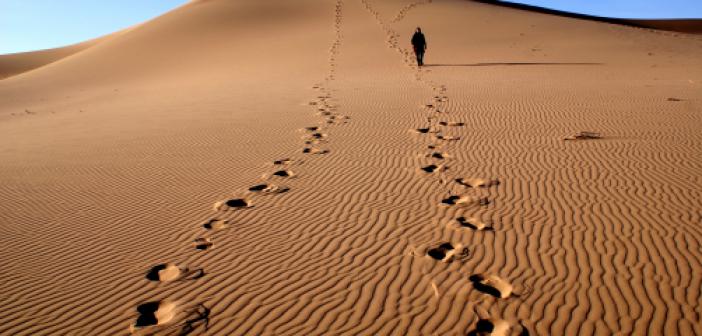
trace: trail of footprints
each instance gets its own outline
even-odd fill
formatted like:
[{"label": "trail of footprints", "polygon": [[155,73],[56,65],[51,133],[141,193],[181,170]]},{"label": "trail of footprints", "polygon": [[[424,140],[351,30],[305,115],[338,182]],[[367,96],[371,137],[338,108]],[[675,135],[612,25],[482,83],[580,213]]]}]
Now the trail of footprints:
[{"label": "trail of footprints", "polygon": [[[369,1],[360,0],[387,34],[387,45],[401,54],[406,65],[416,71],[415,79],[429,85],[435,93],[431,102],[419,107],[427,114],[427,123],[409,131],[419,136],[430,136],[433,143],[427,146],[428,152],[419,156],[428,162],[417,169],[422,176],[439,176],[438,183],[450,186],[445,197],[440,200],[439,207],[456,207],[469,209],[478,206],[486,206],[491,203],[489,199],[480,195],[479,190],[497,187],[500,183],[499,179],[470,177],[458,177],[449,180],[442,175],[450,170],[450,153],[441,149],[451,143],[461,140],[460,130],[467,125],[463,121],[451,119],[447,104],[449,98],[446,94],[447,86],[436,84],[422,78],[422,70],[416,66],[412,51],[401,47],[398,41],[399,35],[383,22],[380,14],[374,10]],[[517,298],[524,293],[517,294],[510,282],[496,274],[474,274],[467,277],[473,289],[497,300],[507,300],[511,298]],[[485,313],[476,312],[479,318],[469,335],[511,335],[515,333],[528,336],[529,332],[521,321],[515,323],[492,317]],[[444,263],[461,262],[470,258],[470,249],[458,243],[443,241],[424,248],[424,255],[431,260]],[[458,230],[470,230],[478,234],[485,234],[495,232],[497,228],[475,216],[459,216],[450,222],[447,227]],[[419,5],[432,2],[428,0],[415,2],[404,7],[394,18],[391,23],[399,22],[410,9]],[[583,136],[579,133],[577,139],[599,137],[599,134],[588,132]],[[454,192],[453,188],[459,188],[459,192]],[[435,286],[437,297],[439,292]]]},{"label": "trail of footprints", "polygon": [[[215,202],[212,209],[222,216],[212,218],[200,225],[207,234],[192,241],[192,248],[197,253],[202,253],[215,248],[215,234],[225,233],[234,226],[234,221],[223,216],[230,217],[238,211],[254,208],[258,199],[267,196],[284,194],[292,190],[285,183],[299,176],[290,167],[303,164],[304,160],[288,157],[272,161],[272,171],[262,175],[262,181],[253,184],[245,190],[246,196],[231,198]],[[129,328],[134,335],[150,335],[155,333],[178,334],[187,334],[200,327],[207,329],[211,310],[201,303],[192,304],[170,299],[163,299],[140,304],[136,308],[136,316]],[[331,153],[326,146],[329,142],[328,129],[333,126],[346,124],[350,121],[350,117],[339,114],[331,92],[326,86],[335,79],[336,67],[336,60],[341,42],[341,22],[342,0],[337,0],[335,9],[336,17],[334,26],[336,37],[329,52],[329,71],[324,81],[327,85],[320,83],[311,87],[318,92],[317,98],[307,103],[316,109],[315,113],[323,118],[319,125],[305,127],[301,130],[303,146],[299,153],[303,155],[317,156]],[[163,285],[175,282],[197,281],[207,277],[203,268],[191,268],[185,265],[170,262],[157,264],[148,269],[144,277],[148,281]]]}]

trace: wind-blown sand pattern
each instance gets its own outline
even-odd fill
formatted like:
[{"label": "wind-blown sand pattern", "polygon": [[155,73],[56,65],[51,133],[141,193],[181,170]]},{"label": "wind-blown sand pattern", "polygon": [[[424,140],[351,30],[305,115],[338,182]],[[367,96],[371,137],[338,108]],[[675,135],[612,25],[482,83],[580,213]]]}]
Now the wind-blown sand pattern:
[{"label": "wind-blown sand pattern", "polygon": [[[702,206],[702,56],[701,37],[555,16],[467,1],[357,0],[313,1],[200,0],[40,67],[0,81],[0,335],[114,335],[143,334],[278,335],[520,335],[702,334]],[[428,36],[427,67],[416,68],[408,40],[418,24]],[[596,139],[563,140],[585,130],[602,135]]]}]

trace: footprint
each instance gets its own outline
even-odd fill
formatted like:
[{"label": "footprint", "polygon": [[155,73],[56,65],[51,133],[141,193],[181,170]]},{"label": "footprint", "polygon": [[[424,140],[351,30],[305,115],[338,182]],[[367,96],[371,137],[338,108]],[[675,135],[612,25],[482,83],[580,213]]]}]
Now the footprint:
[{"label": "footprint", "polygon": [[321,149],[309,147],[307,147],[303,149],[302,152],[306,154],[311,154],[320,155],[329,153],[330,151],[325,149]]},{"label": "footprint", "polygon": [[322,139],[326,137],[327,135],[323,133],[317,132],[310,134],[309,136],[315,139]]},{"label": "footprint", "polygon": [[465,123],[463,122],[444,121],[443,121],[440,121],[439,124],[443,126],[457,127],[461,127],[465,125]]},{"label": "footprint", "polygon": [[211,239],[209,238],[198,238],[193,241],[193,245],[195,249],[200,250],[207,250],[213,247],[213,243]]},{"label": "footprint", "polygon": [[420,168],[420,170],[424,172],[425,173],[431,174],[432,173],[444,171],[448,168],[443,165],[436,165],[432,164]]},{"label": "footprint", "polygon": [[173,321],[178,312],[176,303],[168,300],[164,300],[162,301],[154,301],[141,304],[137,308],[138,316],[134,324],[129,327],[133,333],[141,330],[165,325]]},{"label": "footprint", "polygon": [[462,216],[455,219],[460,225],[462,227],[466,227],[478,231],[495,231],[494,227],[491,226],[482,221],[475,217],[471,217],[467,218]]},{"label": "footprint", "polygon": [[307,145],[316,145],[321,143],[324,141],[317,139],[308,139],[307,141],[306,139],[304,143]]},{"label": "footprint", "polygon": [[479,291],[493,296],[497,298],[504,299],[514,296],[520,296],[513,292],[513,286],[507,281],[496,275],[490,274],[476,274],[469,277],[469,279],[473,284],[474,287]]},{"label": "footprint", "polygon": [[454,247],[451,243],[445,242],[436,247],[427,250],[427,255],[435,260],[444,262],[449,263],[455,260],[463,260],[467,258],[469,254],[468,248],[460,245]]},{"label": "footprint", "polygon": [[249,200],[241,198],[233,199],[223,201],[219,201],[214,204],[213,208],[217,211],[232,209],[249,208],[253,206]]},{"label": "footprint", "polygon": [[451,156],[447,153],[443,152],[431,152],[433,153],[426,154],[425,157],[430,158],[441,160],[445,159],[450,157]]},{"label": "footprint", "polygon": [[421,128],[411,129],[410,131],[421,134],[436,133],[436,131],[431,130],[431,127],[427,127],[425,128]]},{"label": "footprint", "polygon": [[294,177],[295,175],[292,171],[288,170],[279,170],[271,174],[274,176],[286,178]]},{"label": "footprint", "polygon": [[217,231],[226,229],[230,227],[230,223],[229,220],[212,219],[207,222],[207,223],[203,224],[203,227],[208,230]]},{"label": "footprint", "polygon": [[178,280],[194,280],[203,277],[205,274],[203,269],[190,270],[186,267],[182,267],[172,263],[168,263],[164,264],[159,264],[152,267],[146,275],[147,280],[162,282],[170,282]]},{"label": "footprint", "polygon": [[564,138],[564,140],[583,140],[594,139],[598,139],[602,138],[601,134],[596,132],[585,131],[581,131],[569,136]]},{"label": "footprint", "polygon": [[174,302],[169,300],[163,300],[144,303],[137,307],[138,316],[134,324],[130,325],[130,330],[133,335],[150,335],[163,334],[184,335],[189,334],[202,324],[207,328],[209,321],[210,309],[201,304],[192,305],[189,307],[182,307]]},{"label": "footprint", "polygon": [[489,200],[487,198],[467,195],[451,195],[441,201],[441,205],[446,206],[462,206],[474,204],[478,204],[482,206],[489,204]]},{"label": "footprint", "polygon": [[499,180],[495,179],[470,178],[458,178],[454,181],[466,187],[475,188],[488,188],[492,186],[496,186],[500,184]]},{"label": "footprint", "polygon": [[512,326],[506,321],[501,319],[491,318],[477,320],[476,329],[468,333],[469,336],[505,336],[509,335],[510,330]]},{"label": "footprint", "polygon": [[273,161],[273,164],[276,165],[288,165],[293,163],[294,162],[292,159],[286,158],[284,159],[282,159]]},{"label": "footprint", "polygon": [[252,186],[248,189],[249,191],[254,192],[266,194],[275,194],[284,193],[290,190],[290,188],[268,184],[260,184]]},{"label": "footprint", "polygon": [[460,140],[460,136],[451,136],[440,134],[436,134],[435,137],[437,140],[452,141],[456,141]]}]

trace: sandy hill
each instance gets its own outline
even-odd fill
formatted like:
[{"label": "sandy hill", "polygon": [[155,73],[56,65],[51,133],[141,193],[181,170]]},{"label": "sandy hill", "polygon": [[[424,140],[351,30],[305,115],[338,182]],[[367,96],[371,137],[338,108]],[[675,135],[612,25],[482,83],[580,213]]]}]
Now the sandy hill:
[{"label": "sandy hill", "polygon": [[132,28],[128,28],[117,32],[83,42],[63,47],[36,51],[0,55],[0,80],[34,70],[76,54],[84,50],[128,32]]},{"label": "sandy hill", "polygon": [[[15,75],[0,81],[0,335],[145,335],[458,335],[701,334],[702,266],[702,155],[702,40],[699,36],[576,19],[461,0],[373,0],[301,1],[198,0],[132,29],[84,48],[31,61],[32,53],[1,64],[16,64]],[[408,44],[415,27],[421,26],[428,38],[427,67],[417,68]]]}]

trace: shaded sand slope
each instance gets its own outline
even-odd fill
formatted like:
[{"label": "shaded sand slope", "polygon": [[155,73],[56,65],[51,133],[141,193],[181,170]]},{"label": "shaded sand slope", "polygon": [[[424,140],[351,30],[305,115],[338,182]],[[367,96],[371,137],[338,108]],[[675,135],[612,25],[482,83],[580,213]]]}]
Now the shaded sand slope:
[{"label": "shaded sand slope", "polygon": [[[701,334],[699,285],[702,280],[700,148],[702,41],[694,37],[533,13],[464,1],[236,1],[196,1],[116,38],[38,70],[0,81],[0,268],[0,334],[160,334],[259,335],[464,335],[492,331],[512,334]],[[418,71],[406,43],[417,24],[426,31],[429,43],[428,66]],[[602,139],[565,142],[563,138],[579,131],[600,132]]]},{"label": "shaded sand slope", "polygon": [[643,28],[648,28],[664,30],[687,33],[702,33],[702,19],[626,19],[596,16],[569,12],[524,4],[508,2],[497,0],[471,0],[477,2],[529,11],[566,17],[607,23],[627,25]]},{"label": "shaded sand slope", "polygon": [[43,66],[52,63],[81,51],[97,43],[94,39],[86,42],[70,46],[45,50],[30,52],[0,55],[0,79],[2,79],[23,73]]},{"label": "shaded sand slope", "polygon": [[140,25],[136,25],[107,35],[76,44],[58,48],[19,53],[0,55],[0,80],[34,70],[55,62],[59,61],[104,42],[118,37],[134,28]]},{"label": "shaded sand slope", "polygon": [[68,57],[107,40],[128,30],[118,32],[80,43],[64,47],[36,51],[10,54],[0,55],[0,80],[9,77],[33,70]]},{"label": "shaded sand slope", "polygon": [[696,19],[692,19],[686,20],[680,19],[682,20],[622,20],[637,26],[644,27],[688,33],[698,34],[702,33],[702,20]]}]

